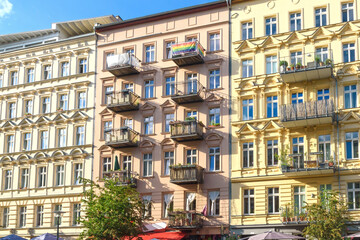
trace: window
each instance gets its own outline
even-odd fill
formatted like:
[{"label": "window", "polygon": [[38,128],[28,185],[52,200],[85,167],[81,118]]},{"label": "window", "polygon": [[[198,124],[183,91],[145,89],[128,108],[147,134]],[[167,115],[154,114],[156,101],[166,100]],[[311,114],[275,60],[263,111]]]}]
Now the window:
[{"label": "window", "polygon": [[271,18],[266,18],[265,21],[265,26],[266,36],[273,35],[277,33],[277,21],[276,17],[269,17]]},{"label": "window", "polygon": [[5,170],[4,173],[4,179],[5,177],[4,181],[5,179],[4,184],[4,190],[8,190],[12,189],[12,170]]},{"label": "window", "polygon": [[66,129],[64,128],[60,129],[58,129],[58,147],[66,147]]},{"label": "window", "polygon": [[186,38],[187,43],[188,42],[192,42],[197,41],[197,36],[189,36],[187,37]]},{"label": "window", "polygon": [[56,186],[63,186],[64,184],[64,165],[57,165],[56,168]]},{"label": "window", "polygon": [[173,41],[169,41],[165,43],[166,47],[166,51],[165,54],[166,54],[165,58],[167,59],[171,59],[172,57],[172,45],[176,43]]},{"label": "window", "polygon": [[43,74],[44,74],[43,78],[44,76],[44,80],[51,79],[51,73],[52,73],[51,69],[51,65],[45,65],[43,69],[44,70]]},{"label": "window", "polygon": [[186,113],[186,118],[195,119],[196,121],[197,117],[197,111],[189,111],[187,112]]},{"label": "window", "polygon": [[145,62],[147,63],[154,62],[155,60],[155,46],[153,45],[149,45],[145,47]]},{"label": "window", "polygon": [[254,189],[244,189],[244,215],[254,214],[255,204],[254,193]]},{"label": "window", "polygon": [[104,173],[109,172],[112,170],[112,166],[111,159],[110,157],[104,157],[103,160],[103,171]]},{"label": "window", "polygon": [[292,104],[296,104],[303,103],[303,94],[302,92],[298,92],[296,93],[292,93],[291,98],[291,102]]},{"label": "window", "polygon": [[172,151],[167,151],[169,152],[164,152],[164,167],[165,167],[164,171],[164,175],[170,175],[170,166],[174,164],[174,152]]},{"label": "window", "polygon": [[346,159],[358,159],[359,157],[359,133],[357,132],[347,132],[345,136],[346,140]]},{"label": "window", "polygon": [[132,83],[125,83],[123,87],[125,87],[123,88],[131,92],[134,92],[134,84]]},{"label": "window", "polygon": [[76,163],[74,166],[74,184],[77,185],[82,184],[83,170],[83,164],[81,163]]},{"label": "window", "polygon": [[9,226],[9,222],[10,210],[7,206],[6,208],[3,208],[3,218],[2,227],[4,228],[8,228]]},{"label": "window", "polygon": [[145,117],[144,120],[144,130],[145,130],[144,132],[146,135],[151,134],[155,133],[154,132],[154,117],[152,116],[148,116],[150,117]]},{"label": "window", "polygon": [[331,152],[331,148],[330,135],[320,135],[318,139],[319,139],[319,152],[321,152],[323,153],[322,158],[322,162],[330,160]]},{"label": "window", "polygon": [[302,65],[302,57],[303,59],[302,52],[300,51],[296,51],[298,52],[291,52],[291,58],[290,56],[291,60],[290,58],[291,62],[291,65],[297,66],[295,65],[300,64]]},{"label": "window", "polygon": [[147,217],[151,217],[151,202],[152,196],[150,195],[145,195],[141,198],[143,199],[144,209],[144,215],[142,216]]},{"label": "window", "polygon": [[353,3],[351,2],[347,3],[343,3],[342,6],[342,20],[343,22],[352,21],[354,20],[354,10]]},{"label": "window", "polygon": [[3,87],[3,74],[0,74],[0,88]]},{"label": "window", "polygon": [[87,71],[87,59],[80,59],[79,62],[79,71],[80,75],[82,73],[86,73]]},{"label": "window", "polygon": [[348,209],[351,210],[356,210],[360,209],[360,182],[353,182],[347,184],[348,186]]},{"label": "window", "polygon": [[253,38],[253,27],[252,22],[245,22],[247,23],[242,23],[242,40],[250,39]]},{"label": "window", "polygon": [[46,167],[39,167],[38,172],[38,187],[46,187]]},{"label": "window", "polygon": [[216,108],[211,108],[209,111],[209,115],[210,125],[213,126],[220,126],[220,108],[218,107]]},{"label": "window", "polygon": [[345,107],[346,109],[350,108],[354,108],[357,107],[357,86],[355,85],[351,85],[347,86],[344,86],[344,95]]},{"label": "window", "polygon": [[43,97],[42,100],[42,112],[43,114],[48,113],[50,113],[50,97]]},{"label": "window", "polygon": [[301,213],[304,213],[305,211],[305,204],[306,206],[305,199],[305,186],[297,186],[295,187],[294,188],[294,215],[297,216]]},{"label": "window", "polygon": [[16,116],[16,103],[9,103],[9,118],[15,118]]},{"label": "window", "polygon": [[29,168],[22,168],[21,171],[21,177],[20,188],[22,189],[26,189],[29,185]]},{"label": "window", "polygon": [[304,151],[304,137],[295,137],[297,138],[292,138],[292,153],[295,154],[302,154],[299,156],[293,157],[294,164],[294,168],[304,168],[304,155],[303,157]]},{"label": "window", "polygon": [[210,51],[216,51],[220,50],[221,46],[220,48],[220,33],[212,33],[214,34],[210,34]]},{"label": "window", "polygon": [[16,71],[14,71],[10,73],[10,86],[13,86],[18,84],[18,72]]},{"label": "window", "polygon": [[81,204],[77,203],[76,202],[73,206],[73,225],[80,225],[81,211]]},{"label": "window", "polygon": [[267,162],[268,166],[277,166],[278,164],[278,156],[277,158],[278,152],[278,140],[268,140],[267,143]]},{"label": "window", "polygon": [[23,136],[23,151],[31,151],[31,133],[24,133]]},{"label": "window", "polygon": [[86,108],[86,92],[79,92],[78,95],[78,107],[79,109],[84,108]]},{"label": "window", "polygon": [[26,81],[27,83],[31,83],[34,82],[34,68],[28,68],[27,71],[27,76]]},{"label": "window", "polygon": [[173,201],[174,195],[172,194],[164,194],[163,199],[163,217],[166,218],[168,217],[168,213],[173,211]]},{"label": "window", "polygon": [[41,131],[40,134],[40,149],[48,149],[48,131]]},{"label": "window", "polygon": [[279,213],[279,188],[268,188],[268,213],[270,214],[274,214]]},{"label": "window", "polygon": [[242,63],[242,76],[243,78],[252,77],[253,75],[253,60],[243,60]]},{"label": "window", "polygon": [[329,89],[321,89],[317,91],[317,100],[321,101],[322,100],[329,100],[330,95],[329,94]]},{"label": "window", "polygon": [[15,151],[14,146],[15,146],[14,139],[14,135],[8,135],[7,138],[7,153],[13,153]]},{"label": "window", "polygon": [[85,143],[85,127],[83,126],[79,126],[77,127],[76,128],[76,145],[84,145]]},{"label": "window", "polygon": [[351,62],[355,61],[355,44],[353,43],[349,43],[347,44],[343,44],[343,60],[346,64],[346,62]]},{"label": "window", "polygon": [[171,114],[165,114],[165,132],[170,132],[170,124],[173,120],[174,122],[174,113],[169,113]]},{"label": "window", "polygon": [[64,62],[62,63],[61,64],[61,77],[69,76],[69,62]]},{"label": "window", "polygon": [[[196,193],[193,192],[189,193],[190,192],[186,193],[186,211],[196,211]],[[191,220],[191,213],[189,217]]]},{"label": "window", "polygon": [[21,207],[19,207],[19,227],[21,228],[26,227],[26,221],[27,207],[23,206]]},{"label": "window", "polygon": [[123,160],[122,164],[123,166],[123,170],[126,170],[130,172],[132,169],[132,156],[128,155],[124,155],[126,156],[123,156]]},{"label": "window", "polygon": [[301,30],[301,13],[294,13],[290,14],[290,31],[297,31]]},{"label": "window", "polygon": [[210,191],[209,194],[209,201],[208,206],[210,206],[209,211],[209,215],[212,216],[219,216],[220,214],[220,192],[218,191]]},{"label": "window", "polygon": [[103,129],[104,133],[103,131],[103,135],[104,139],[108,140],[106,139],[108,132],[109,134],[112,130],[112,121],[106,121],[102,124],[104,124]]},{"label": "window", "polygon": [[315,9],[315,23],[316,27],[324,26],[327,25],[327,9],[325,8],[317,8],[319,9]]},{"label": "window", "polygon": [[277,56],[275,55],[273,56],[267,56],[266,59],[266,74],[272,74],[277,72]]},{"label": "window", "polygon": [[191,73],[193,74],[188,74],[187,77],[187,87],[186,85],[187,89],[186,94],[193,94],[198,92],[198,87],[197,74],[195,73]]},{"label": "window", "polygon": [[42,204],[41,206],[37,206],[36,215],[36,226],[43,226],[44,211],[44,207]]},{"label": "window", "polygon": [[[59,225],[60,226],[62,222],[62,217],[60,213],[58,216],[55,214],[54,215],[54,225],[57,226]],[[62,211],[62,205],[58,204],[57,203],[54,207],[54,212],[58,212]]]},{"label": "window", "polygon": [[171,76],[173,77],[167,77],[165,80],[166,88],[165,86],[166,90],[165,95],[168,96],[176,95],[175,94],[175,77]]},{"label": "window", "polygon": [[25,114],[32,114],[33,110],[33,101],[31,100],[25,100],[25,107],[24,111],[25,109]]},{"label": "window", "polygon": [[278,115],[278,97],[276,96],[270,96],[268,97],[267,98],[267,118],[277,117]]},{"label": "window", "polygon": [[60,96],[59,105],[59,109],[66,110],[68,110],[68,95],[66,94],[61,94]]},{"label": "window", "polygon": [[328,49],[327,47],[323,47],[321,48],[316,48],[316,57],[319,57],[321,62],[325,63],[328,58]]},{"label": "window", "polygon": [[214,70],[211,70],[209,74],[210,78],[209,77],[210,85],[210,89],[215,89],[220,88],[220,70],[218,69]]},{"label": "window", "polygon": [[154,96],[154,80],[146,80],[145,83],[145,98],[153,98]]},{"label": "window", "polygon": [[196,164],[197,162],[197,150],[195,149],[189,149],[187,150],[186,151],[186,164]]},{"label": "window", "polygon": [[111,99],[110,101],[112,94],[113,96],[114,90],[113,86],[106,86],[104,89],[105,98],[104,99],[104,104],[107,104],[111,102]]},{"label": "window", "polygon": [[324,203],[328,204],[329,203],[328,198],[329,194],[328,196],[328,191],[331,191],[332,189],[332,185],[330,184],[321,184],[320,187],[320,194],[321,202]]},{"label": "window", "polygon": [[243,119],[244,120],[252,120],[253,118],[253,99],[246,99],[242,101],[242,106],[243,104],[242,108],[243,112],[242,111]]},{"label": "window", "polygon": [[210,166],[209,170],[212,171],[219,171],[221,170],[220,155],[220,147],[213,147],[209,148],[209,158]]},{"label": "window", "polygon": [[152,153],[146,153],[148,154],[144,154],[143,159],[143,176],[146,177],[152,176]]},{"label": "window", "polygon": [[243,143],[243,147],[242,151],[243,157],[243,168],[246,168],[253,167],[254,162],[253,149],[253,142],[246,142],[248,143]]},{"label": "window", "polygon": [[134,55],[134,48],[127,48],[126,50],[125,48],[125,53],[131,54]]}]

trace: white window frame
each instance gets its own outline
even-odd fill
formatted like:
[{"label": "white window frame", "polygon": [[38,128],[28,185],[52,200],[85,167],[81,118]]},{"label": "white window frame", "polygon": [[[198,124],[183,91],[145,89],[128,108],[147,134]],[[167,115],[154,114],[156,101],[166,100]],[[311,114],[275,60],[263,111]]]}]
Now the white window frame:
[{"label": "white window frame", "polygon": [[217,51],[221,50],[221,36],[220,32],[213,32],[215,33],[210,33],[209,36],[209,46],[210,52],[213,51]]},{"label": "white window frame", "polygon": [[220,69],[214,69],[209,71],[209,89],[217,89],[221,87],[221,78]]},{"label": "white window frame", "polygon": [[[268,55],[270,56],[266,56],[266,74],[273,74],[278,72],[278,69],[277,62],[278,64],[277,55]],[[270,66],[270,68],[267,67]]]},{"label": "white window frame", "polygon": [[64,186],[65,169],[65,166],[63,165],[56,165],[56,186]]},{"label": "white window frame", "polygon": [[38,186],[39,188],[43,188],[46,187],[47,175],[47,168],[44,166],[40,166],[42,167],[38,167]]},{"label": "white window frame", "polygon": [[[353,159],[359,159],[359,132],[346,132],[345,135],[345,148],[346,159],[350,160]],[[347,143],[350,142],[351,144],[351,158],[347,158],[348,154]],[[354,148],[355,144],[357,144],[357,146],[358,152],[354,151],[355,147]]]},{"label": "white window frame", "polygon": [[20,207],[19,208],[19,227],[21,228],[25,228],[26,226],[27,209],[27,207],[26,206],[22,206]]},{"label": "white window frame", "polygon": [[[209,150],[209,171],[215,172],[217,171],[221,171],[221,156],[220,147],[210,147]],[[211,164],[213,158],[214,163],[213,164],[214,168],[212,170],[211,168],[212,162]]]},{"label": "white window frame", "polygon": [[197,149],[185,149],[185,153],[186,163],[184,164],[197,164]]},{"label": "white window frame", "polygon": [[67,133],[66,128],[59,128],[58,131],[58,147],[66,147],[67,145]]},{"label": "white window frame", "polygon": [[143,176],[145,177],[149,177],[153,176],[153,164],[152,153],[147,153],[143,154]]},{"label": "white window frame", "polygon": [[[321,8],[316,8],[315,11],[315,26],[318,27],[322,26],[326,26],[327,24],[327,7],[319,7]],[[316,19],[318,16],[320,20],[319,21],[320,25],[318,26],[316,24]],[[323,17],[325,14],[325,24],[323,21]]]},{"label": "white window frame", "polygon": [[76,129],[76,145],[81,146],[81,145],[85,145],[85,126],[77,126]]},{"label": "white window frame", "polygon": [[247,59],[242,61],[242,78],[252,77],[253,75],[253,60],[251,59]]},{"label": "white window frame", "polygon": [[174,151],[165,151],[164,154],[164,175],[166,176],[170,175],[170,166],[173,165],[174,165]]},{"label": "white window frame", "polygon": [[[267,197],[268,203],[268,213],[271,214],[279,214],[280,205],[279,188],[277,187],[272,187],[267,189],[268,195],[268,199]],[[270,211],[270,199],[272,199],[272,211]],[[276,204],[278,208],[276,212]],[[277,193],[276,191],[277,189]],[[276,203],[277,201],[277,205]]]},{"label": "white window frame", "polygon": [[[296,214],[304,213],[306,209],[305,210],[306,200],[306,187],[304,186],[294,186],[294,190],[293,188],[294,194],[294,215],[297,216],[299,216]],[[296,200],[298,200],[299,204],[299,209],[296,209]],[[303,200],[301,203],[302,198],[303,196]]]},{"label": "white window frame", "polygon": [[[360,191],[360,182],[350,182],[348,183],[347,184],[347,190],[348,206],[349,210],[358,210],[360,209],[360,205],[359,207],[356,207],[356,197]],[[350,200],[350,191],[352,194],[352,200]]]},{"label": "white window frame", "polygon": [[26,151],[31,151],[32,148],[31,147],[32,134],[29,132],[25,132],[23,135],[23,150]]},{"label": "white window frame", "polygon": [[21,168],[21,172],[20,170],[21,176],[20,185],[20,189],[26,189],[29,185],[29,170],[30,172],[29,168]]},{"label": "white window frame", "polygon": [[[344,13],[346,13],[346,21],[353,21],[354,19],[354,3],[352,2],[345,2],[347,3],[342,3],[341,8],[342,16],[341,14],[342,22],[345,22],[344,19],[345,21],[344,17]],[[350,11],[352,15],[352,20],[350,17]]]},{"label": "white window frame", "polygon": [[[243,192],[244,207],[243,212],[244,210],[244,215],[253,215],[255,212],[255,191],[252,187],[251,189],[244,189]],[[250,207],[253,205],[253,208]],[[247,212],[246,210],[247,207]]]},{"label": "white window frame", "polygon": [[154,44],[150,44],[145,46],[145,61],[146,63],[150,63],[155,61],[155,46]]},{"label": "white window frame", "polygon": [[49,145],[48,147],[49,141],[49,131],[47,130],[43,130],[41,131],[40,132],[40,148],[41,150],[46,149],[48,149]]},{"label": "white window frame", "polygon": [[[302,30],[302,16],[301,12],[293,12],[295,13],[290,13],[289,20],[290,18],[290,30],[291,32],[296,31]],[[291,29],[291,21],[294,21],[294,29]],[[298,21],[300,21],[300,26],[298,29]]]},{"label": "white window frame", "polygon": [[13,171],[10,169],[5,169],[4,172],[4,190],[11,190],[12,188],[12,183]]},{"label": "white window frame", "polygon": [[154,117],[153,115],[151,116],[144,117],[144,134],[147,135],[154,134]]},{"label": "white window frame", "polygon": [[[278,151],[279,144],[278,146],[278,141],[277,139],[273,139],[271,140],[267,140],[267,165],[270,166],[276,166],[278,165],[278,161],[277,157],[279,149]],[[269,153],[271,150],[271,160],[269,157]],[[272,162],[271,163],[271,164],[268,163]]]},{"label": "white window frame", "polygon": [[[250,168],[254,167],[254,143],[252,142],[244,142],[242,145],[242,162],[243,168]],[[252,157],[252,162],[251,160]]]},{"label": "white window frame", "polygon": [[241,25],[242,29],[241,33],[242,35],[242,40],[252,39],[253,37],[253,25],[251,21],[247,22],[243,22]]},{"label": "white window frame", "polygon": [[73,206],[73,224],[71,225],[76,226],[80,225],[81,211],[81,204],[79,203],[74,203]]},{"label": "white window frame", "polygon": [[[277,34],[278,29],[277,22],[277,17],[272,16],[274,17],[269,17],[265,18],[265,35],[268,36],[272,35]],[[266,27],[268,26],[270,27],[270,31],[268,34],[266,31]],[[276,30],[277,31],[273,32],[273,26],[275,23]],[[269,20],[269,22],[266,21]]]},{"label": "white window frame", "polygon": [[44,212],[44,206],[42,205],[38,205],[36,208],[36,226],[38,227],[43,226]]},{"label": "white window frame", "polygon": [[70,64],[68,61],[64,61],[66,62],[61,62],[61,68],[60,66],[61,73],[61,77],[66,77],[70,75],[70,70],[69,72]]},{"label": "white window frame", "polygon": [[77,185],[78,185],[82,184],[83,180],[82,181],[83,173],[83,164],[81,163],[75,163],[74,166],[74,184]]}]

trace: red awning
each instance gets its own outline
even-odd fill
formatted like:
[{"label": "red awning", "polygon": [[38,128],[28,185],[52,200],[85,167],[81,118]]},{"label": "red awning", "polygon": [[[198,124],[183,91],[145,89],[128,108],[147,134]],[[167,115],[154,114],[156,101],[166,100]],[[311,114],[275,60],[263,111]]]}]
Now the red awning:
[{"label": "red awning", "polygon": [[163,240],[179,240],[183,239],[186,235],[185,233],[179,232],[163,232],[159,233],[150,233],[142,234],[135,238],[133,239],[135,240],[139,238],[137,237],[141,237],[144,240],[150,240],[154,239]]}]

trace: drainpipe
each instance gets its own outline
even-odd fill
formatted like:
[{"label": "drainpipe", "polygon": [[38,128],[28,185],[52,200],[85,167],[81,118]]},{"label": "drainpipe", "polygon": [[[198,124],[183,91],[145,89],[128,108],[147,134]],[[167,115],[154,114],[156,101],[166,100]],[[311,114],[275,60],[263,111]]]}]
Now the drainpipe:
[{"label": "drainpipe", "polygon": [[[340,195],[341,188],[340,183],[341,183],[340,178],[340,169],[339,150],[339,143],[340,145],[339,136],[339,113],[335,113],[336,127],[337,134],[336,145],[336,153],[335,155],[337,164],[338,168],[337,166],[338,173],[339,197],[341,197],[341,193]],[[335,81],[335,104],[336,112],[338,112],[338,81],[336,77],[335,77],[332,72],[332,76],[331,76]]]}]

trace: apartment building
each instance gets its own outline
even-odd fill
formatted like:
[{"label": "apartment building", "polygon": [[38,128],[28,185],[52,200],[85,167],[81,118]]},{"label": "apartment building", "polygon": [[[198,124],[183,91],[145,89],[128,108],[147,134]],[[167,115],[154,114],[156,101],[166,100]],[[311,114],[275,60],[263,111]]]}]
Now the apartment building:
[{"label": "apartment building", "polygon": [[228,233],[229,225],[229,123],[229,115],[230,99],[229,94],[228,49],[229,18],[227,5],[224,0],[210,3],[95,27],[98,37],[97,80],[96,97],[94,171],[93,179],[115,178],[123,184],[131,184],[141,195],[146,206],[146,215],[149,223],[166,222],[170,228],[186,232],[189,239],[219,238],[221,234]]},{"label": "apartment building", "polygon": [[45,233],[56,233],[57,219],[54,211],[62,211],[59,221],[61,230],[60,236],[65,239],[76,239],[81,231],[79,220],[81,213],[81,195],[86,186],[82,185],[81,177],[92,179],[93,144],[95,81],[96,39],[93,28],[96,23],[104,24],[119,21],[113,16],[101,17],[53,24],[51,29],[5,35],[0,36],[0,160],[1,167],[0,176],[0,236],[14,234],[29,238]]},{"label": "apartment building", "polygon": [[233,107],[232,122],[232,155],[231,184],[232,188],[231,215],[232,234],[244,236],[269,230],[277,230],[300,233],[307,224],[305,203],[314,203],[323,190],[331,189],[340,192],[341,196],[347,199],[352,222],[348,227],[349,232],[358,231],[359,209],[359,123],[359,44],[358,39],[360,26],[358,1],[342,1],[338,0],[326,1],[295,0],[263,1],[234,1],[232,3],[232,96],[237,99]]}]

